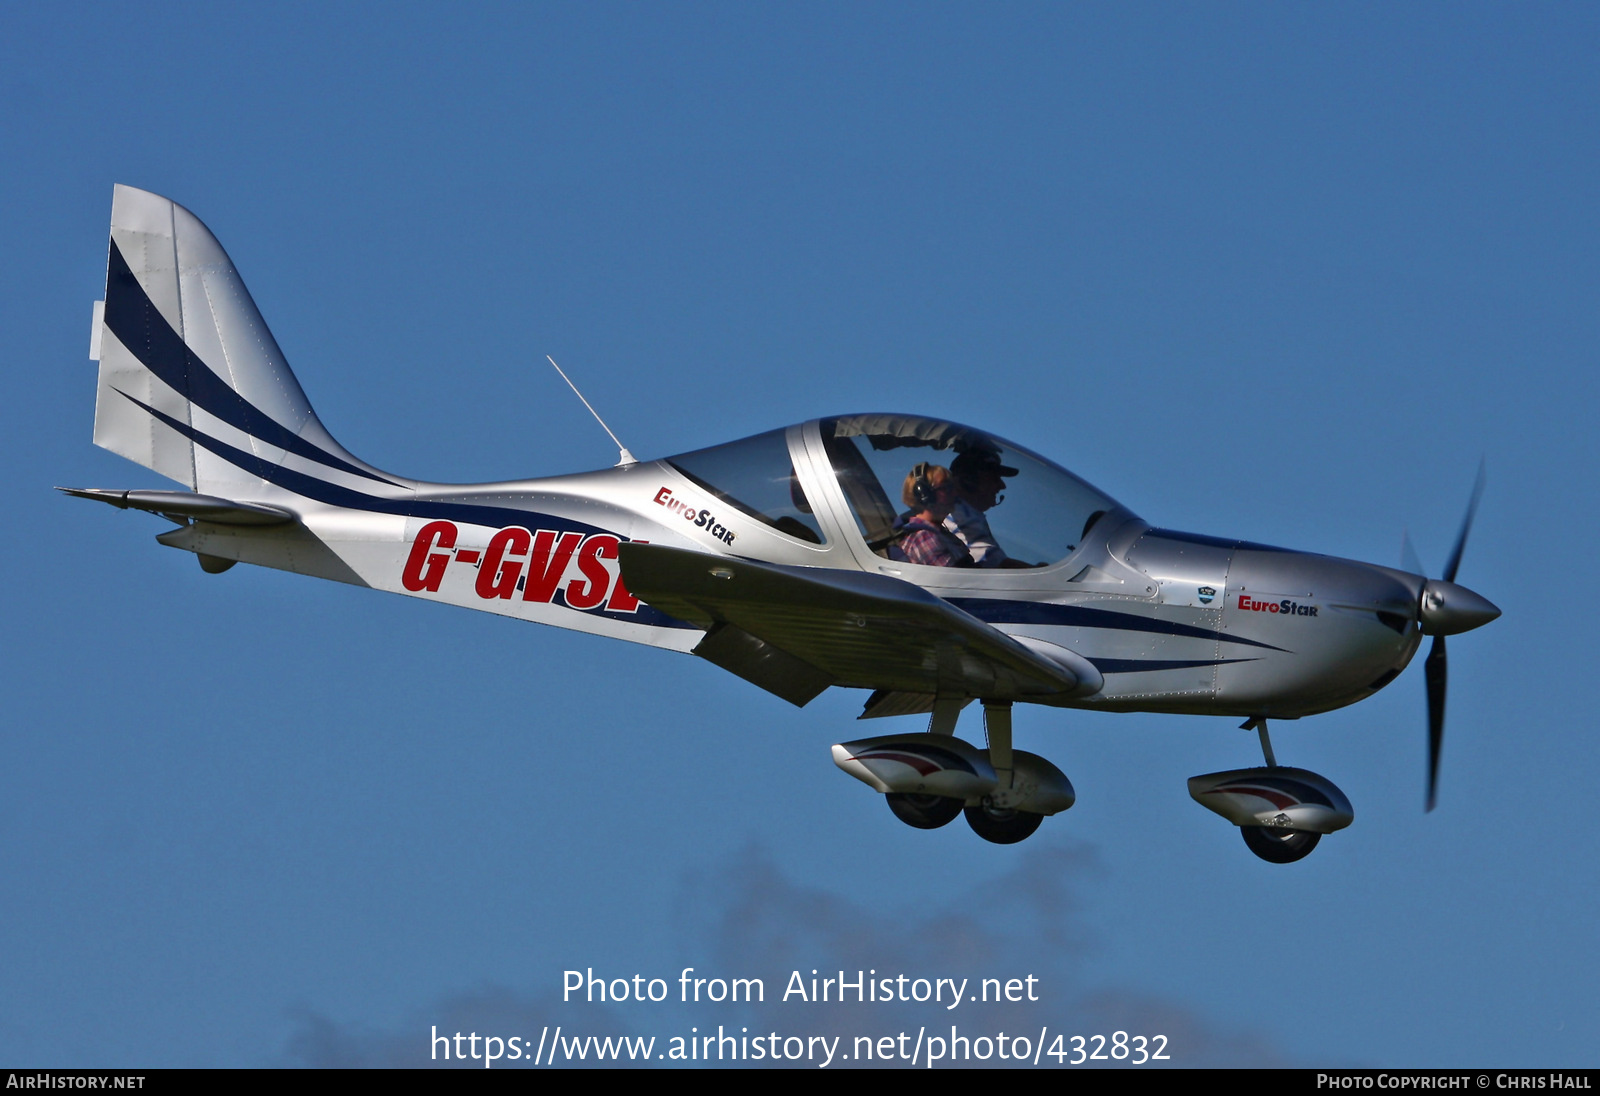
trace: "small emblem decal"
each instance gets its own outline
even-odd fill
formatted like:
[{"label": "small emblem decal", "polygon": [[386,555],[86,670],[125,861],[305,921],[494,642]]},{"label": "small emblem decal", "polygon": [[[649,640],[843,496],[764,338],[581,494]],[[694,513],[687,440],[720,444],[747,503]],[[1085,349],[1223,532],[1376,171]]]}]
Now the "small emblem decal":
[{"label": "small emblem decal", "polygon": [[1216,592],[1215,588],[1210,586],[1202,586],[1198,588],[1198,598],[1201,604],[1209,605],[1215,598]]}]

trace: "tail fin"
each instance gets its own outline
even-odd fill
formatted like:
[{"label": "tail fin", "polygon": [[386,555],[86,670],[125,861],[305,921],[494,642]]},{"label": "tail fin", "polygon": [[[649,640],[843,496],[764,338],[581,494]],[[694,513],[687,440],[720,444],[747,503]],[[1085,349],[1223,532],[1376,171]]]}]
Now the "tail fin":
[{"label": "tail fin", "polygon": [[322,479],[333,471],[385,483],[395,482],[346,453],[320,423],[226,252],[200,220],[176,202],[120,184],[114,190],[105,302],[97,309],[94,342],[100,364],[94,442],[199,492],[230,498],[261,497],[284,479],[275,473],[289,462]]}]

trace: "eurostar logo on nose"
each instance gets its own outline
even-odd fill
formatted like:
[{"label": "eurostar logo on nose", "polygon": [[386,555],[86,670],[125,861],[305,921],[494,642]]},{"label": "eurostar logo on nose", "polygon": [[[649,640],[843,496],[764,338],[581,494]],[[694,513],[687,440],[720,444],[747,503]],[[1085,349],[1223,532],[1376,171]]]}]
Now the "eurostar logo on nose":
[{"label": "eurostar logo on nose", "polygon": [[1238,607],[1241,611],[1264,612],[1286,615],[1305,616],[1317,616],[1318,606],[1301,604],[1289,599],[1269,602],[1255,599],[1247,594],[1239,594]]}]

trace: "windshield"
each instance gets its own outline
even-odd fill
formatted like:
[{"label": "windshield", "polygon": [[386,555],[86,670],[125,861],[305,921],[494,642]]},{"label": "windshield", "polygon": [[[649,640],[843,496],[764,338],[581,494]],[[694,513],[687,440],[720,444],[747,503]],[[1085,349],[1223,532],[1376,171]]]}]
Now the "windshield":
[{"label": "windshield", "polygon": [[836,476],[864,539],[875,553],[886,558],[942,566],[1015,567],[1040,566],[1061,560],[1075,550],[1095,521],[1117,503],[1067,471],[1018,446],[959,424],[916,416],[876,414],[822,420],[821,435]]},{"label": "windshield", "polygon": [[823,535],[793,468],[784,428],[732,442],[667,458],[666,462],[707,491],[741,511],[790,536],[809,543],[823,544]]}]

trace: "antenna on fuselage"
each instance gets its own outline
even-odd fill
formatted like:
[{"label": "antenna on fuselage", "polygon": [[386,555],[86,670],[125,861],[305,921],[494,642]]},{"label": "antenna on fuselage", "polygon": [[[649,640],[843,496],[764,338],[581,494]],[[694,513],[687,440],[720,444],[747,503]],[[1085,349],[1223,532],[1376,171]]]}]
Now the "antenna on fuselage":
[{"label": "antenna on fuselage", "polygon": [[575,385],[550,355],[546,354],[547,359],[580,400],[619,448],[619,459],[617,467],[625,466],[637,463],[636,459],[611,430]]}]

